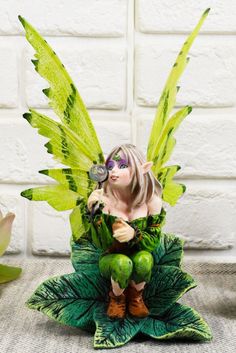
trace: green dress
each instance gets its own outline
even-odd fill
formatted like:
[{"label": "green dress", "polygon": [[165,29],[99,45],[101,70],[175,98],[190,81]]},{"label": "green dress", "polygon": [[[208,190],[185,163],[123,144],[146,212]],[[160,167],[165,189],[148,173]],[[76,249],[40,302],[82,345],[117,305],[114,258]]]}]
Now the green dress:
[{"label": "green dress", "polygon": [[112,225],[119,217],[103,213],[101,207],[94,217],[90,217],[90,229],[85,235],[94,245],[102,250],[102,251],[99,261],[99,268],[102,276],[108,279],[112,279],[116,282],[118,282],[121,288],[126,288],[131,279],[135,281],[135,283],[140,283],[144,281],[148,283],[150,280],[154,262],[152,252],[159,246],[162,233],[161,228],[164,223],[166,213],[163,207],[159,215],[149,215],[145,217],[141,217],[126,223],[135,229],[135,235],[133,239],[125,243],[121,243],[114,239],[112,233]]}]

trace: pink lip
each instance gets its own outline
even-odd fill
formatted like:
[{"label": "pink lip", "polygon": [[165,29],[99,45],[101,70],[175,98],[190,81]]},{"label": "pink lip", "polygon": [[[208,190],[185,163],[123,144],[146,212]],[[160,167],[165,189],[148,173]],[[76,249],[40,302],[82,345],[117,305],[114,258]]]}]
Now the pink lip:
[{"label": "pink lip", "polygon": [[119,178],[116,176],[111,176],[110,178],[113,180],[117,180]]}]

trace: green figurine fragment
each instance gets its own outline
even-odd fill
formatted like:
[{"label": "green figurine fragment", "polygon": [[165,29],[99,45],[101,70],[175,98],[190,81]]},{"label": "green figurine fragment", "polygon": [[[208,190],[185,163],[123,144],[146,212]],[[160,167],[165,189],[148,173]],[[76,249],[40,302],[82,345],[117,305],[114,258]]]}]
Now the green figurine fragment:
[{"label": "green figurine fragment", "polygon": [[55,180],[57,184],[25,190],[22,195],[30,200],[47,202],[58,211],[72,210],[70,217],[72,234],[71,241],[71,259],[75,272],[67,275],[50,278],[39,286],[27,302],[28,307],[42,312],[51,318],[63,324],[80,328],[94,333],[94,348],[112,348],[122,346],[139,333],[160,340],[175,338],[204,341],[212,339],[210,328],[197,312],[189,307],[176,302],[181,296],[196,285],[192,277],[180,269],[183,253],[183,242],[173,235],[163,233],[162,228],[166,213],[163,206],[163,201],[174,206],[185,190],[185,186],[174,181],[173,177],[180,168],[178,165],[166,165],[175,145],[174,133],[182,121],[191,111],[191,107],[187,106],[170,115],[175,104],[178,88],[177,83],[188,61],[188,52],[210,9],[204,12],[196,27],[186,40],[174,64],[160,99],[149,139],[146,158],[133,144],[126,144],[115,147],[105,159],[90,117],[76,88],[67,72],[55,53],[34,28],[21,17],[19,18],[26,32],[26,37],[36,51],[34,63],[36,71],[49,82],[50,87],[43,91],[49,99],[49,103],[62,122],[57,122],[33,110],[24,114],[24,118],[42,135],[49,139],[45,147],[57,160],[68,168],[39,171]]},{"label": "green figurine fragment", "polygon": [[[15,218],[15,214],[11,213],[13,212],[8,212],[4,218],[0,209],[0,256],[2,256],[5,252],[10,242],[12,229],[13,222]],[[22,271],[21,268],[17,267],[9,266],[4,264],[0,264],[0,284],[1,284],[17,279],[20,275]]]}]

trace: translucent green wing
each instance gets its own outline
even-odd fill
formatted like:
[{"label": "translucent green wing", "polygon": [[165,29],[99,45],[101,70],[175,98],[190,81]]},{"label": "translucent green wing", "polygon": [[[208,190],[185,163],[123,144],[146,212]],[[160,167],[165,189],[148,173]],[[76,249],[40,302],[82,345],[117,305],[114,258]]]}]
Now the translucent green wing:
[{"label": "translucent green wing", "polygon": [[93,164],[100,164],[104,163],[104,157],[94,128],[88,113],[82,100],[76,88],[66,70],[64,66],[49,45],[31,25],[21,17],[19,18],[26,32],[26,37],[35,50],[35,54],[36,60],[33,60],[36,71],[49,82],[50,87],[43,91],[49,99],[49,103],[61,120],[61,122],[57,122],[50,118],[33,110],[28,113],[24,114],[24,118],[30,123],[32,127],[37,128],[39,133],[49,139],[45,146],[49,154],[50,152],[56,160],[70,168],[47,170],[41,172],[56,180],[58,184],[29,189],[22,192],[22,196],[34,201],[46,201],[55,209],[60,211],[77,208],[85,206],[88,196],[95,187],[95,182],[91,181],[88,172]]},{"label": "translucent green wing", "polygon": [[187,106],[180,110],[169,119],[164,128],[159,140],[159,146],[158,155],[156,155],[153,161],[154,162],[153,169],[154,173],[157,175],[162,167],[168,160],[169,159],[175,145],[176,141],[176,140],[173,136],[176,130],[185,117],[193,110],[190,106]]},{"label": "translucent green wing", "polygon": [[196,27],[187,39],[178,55],[168,78],[160,99],[158,105],[149,140],[147,151],[147,161],[153,161],[152,170],[157,178],[162,184],[163,188],[163,199],[171,205],[173,206],[178,200],[180,196],[184,193],[185,189],[183,185],[175,183],[173,180],[174,174],[181,168],[178,166],[174,166],[164,167],[164,165],[169,159],[175,145],[176,141],[173,135],[176,130],[185,117],[192,111],[191,107],[186,106],[170,117],[170,114],[176,102],[176,95],[179,89],[177,83],[189,60],[187,56],[192,44],[198,33],[210,9],[206,9]]},{"label": "translucent green wing", "polygon": [[66,169],[59,169],[43,170],[38,172],[45,175],[50,177],[59,182],[59,184],[40,187],[36,188],[28,189],[22,192],[21,195],[31,200],[38,201],[46,201],[54,208],[59,211],[74,209],[78,205],[86,202],[88,197],[95,187],[96,183],[89,178],[88,172],[77,169],[64,168]]},{"label": "translucent green wing", "polygon": [[79,203],[81,204],[74,208],[70,216],[70,221],[72,233],[73,240],[76,241],[86,234],[90,228],[91,224],[86,216],[85,203]]},{"label": "translucent green wing", "polygon": [[26,32],[26,37],[29,42],[36,51],[35,56],[36,60],[32,60],[35,66],[35,70],[45,79],[47,80],[50,86],[49,88],[42,90],[49,99],[49,104],[60,118],[62,122],[66,125],[79,137],[83,140],[88,150],[95,152],[97,156],[96,160],[100,163],[104,163],[104,158],[95,130],[85,106],[74,84],[64,66],[59,59],[56,54],[40,34],[23,18],[20,15],[19,18]]},{"label": "translucent green wing", "polygon": [[96,184],[94,181],[89,178],[89,173],[78,169],[64,168],[66,169],[60,169],[42,170],[38,172],[45,175],[46,175],[52,178],[62,184],[67,189],[77,193],[82,197],[86,199],[87,199],[91,192],[93,191]]},{"label": "translucent green wing", "polygon": [[193,31],[187,39],[184,44],[179,53],[168,78],[160,99],[158,105],[157,110],[150,137],[148,147],[148,153],[147,155],[148,159],[152,160],[158,155],[158,151],[159,147],[158,143],[161,136],[167,120],[169,119],[169,115],[173,108],[176,101],[176,95],[179,89],[177,83],[189,60],[187,56],[192,44],[198,33],[210,9],[207,9],[202,16],[199,22]]},{"label": "translucent green wing", "polygon": [[162,196],[163,200],[167,201],[171,206],[174,206],[178,200],[180,196],[184,193],[186,189],[185,185],[173,182],[173,178],[176,173],[180,168],[180,166],[176,165],[172,165],[174,166],[170,166],[162,168],[158,174],[158,179],[161,184],[163,188]]},{"label": "translucent green wing", "polygon": [[72,209],[84,200],[78,194],[69,190],[65,187],[59,184],[60,185],[51,185],[35,188],[25,190],[20,194],[24,197],[30,200],[37,201],[47,201],[49,205],[58,211],[63,211],[67,210]]},{"label": "translucent green wing", "polygon": [[96,153],[92,150],[88,151],[87,147],[81,138],[76,135],[73,131],[66,126],[51,119],[44,115],[37,112],[33,110],[30,110],[30,113],[26,113],[22,116],[30,123],[32,127],[37,128],[40,135],[47,137],[50,140],[44,145],[47,149],[48,153],[53,154],[54,159],[63,164],[67,165],[71,167],[78,168],[82,170],[88,171],[94,162],[97,163],[96,157],[97,159]]}]

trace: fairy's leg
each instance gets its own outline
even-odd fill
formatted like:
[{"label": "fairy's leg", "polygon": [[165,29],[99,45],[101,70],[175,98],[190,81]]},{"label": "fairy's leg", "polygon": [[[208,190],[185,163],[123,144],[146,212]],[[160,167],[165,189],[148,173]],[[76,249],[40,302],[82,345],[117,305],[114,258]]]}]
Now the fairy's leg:
[{"label": "fairy's leg", "polygon": [[137,317],[144,317],[148,315],[149,311],[144,302],[142,296],[144,287],[146,283],[150,281],[153,265],[153,258],[150,252],[144,251],[139,251],[131,256],[133,263],[133,267],[132,280],[130,281],[130,285],[127,290],[128,308],[130,314]]},{"label": "fairy's leg", "polygon": [[111,279],[112,289],[109,293],[110,300],[107,311],[107,315],[112,318],[124,318],[126,309],[126,301],[125,294],[123,293],[125,289],[128,285],[131,274],[132,274],[133,266],[131,259],[125,255],[121,254],[110,254],[102,257],[99,262],[99,268],[102,275],[103,276],[108,279]]},{"label": "fairy's leg", "polygon": [[132,273],[133,267],[132,261],[128,256],[121,254],[107,254],[109,255],[102,256],[99,262],[99,268],[102,275],[103,276],[108,279],[112,279],[114,283],[118,283],[120,289],[124,290],[128,285],[130,277]]},{"label": "fairy's leg", "polygon": [[130,256],[130,257],[133,263],[133,272],[131,278],[136,284],[139,284],[143,282],[147,283],[150,281],[152,272],[153,264],[154,264],[153,257],[151,253],[144,250],[142,250]]}]

